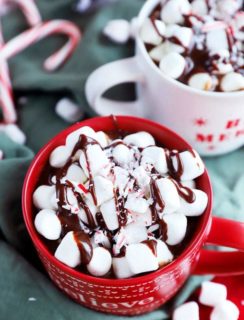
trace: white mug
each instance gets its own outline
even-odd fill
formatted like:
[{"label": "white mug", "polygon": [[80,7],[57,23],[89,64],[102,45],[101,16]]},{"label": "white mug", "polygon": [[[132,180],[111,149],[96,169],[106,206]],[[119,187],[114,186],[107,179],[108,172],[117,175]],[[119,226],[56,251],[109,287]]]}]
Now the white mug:
[{"label": "white mug", "polygon": [[[119,115],[136,115],[152,119],[161,123],[171,128],[181,135],[202,155],[216,155],[226,153],[234,150],[244,145],[244,91],[234,92],[229,93],[223,92],[208,92],[195,89],[188,86],[178,81],[165,76],[155,64],[150,57],[146,49],[144,44],[138,35],[138,31],[145,18],[149,16],[160,0],[150,0],[146,1],[137,18],[137,28],[135,36],[136,55],[133,57],[109,63],[97,69],[89,76],[85,86],[85,92],[89,104],[98,114],[103,115],[115,114]],[[136,82],[137,94],[138,100],[134,102],[120,102],[107,99],[102,96],[107,90],[116,85],[127,82]]]}]

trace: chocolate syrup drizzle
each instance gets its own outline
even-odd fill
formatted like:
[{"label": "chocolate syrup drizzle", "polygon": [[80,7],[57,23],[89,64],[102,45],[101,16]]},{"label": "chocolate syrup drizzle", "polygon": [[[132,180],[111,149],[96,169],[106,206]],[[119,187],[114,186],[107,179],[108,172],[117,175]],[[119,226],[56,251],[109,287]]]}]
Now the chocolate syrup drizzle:
[{"label": "chocolate syrup drizzle", "polygon": [[[57,213],[62,225],[62,232],[61,237],[63,237],[70,231],[74,231],[74,238],[80,251],[81,257],[82,265],[86,265],[90,262],[93,252],[92,246],[90,238],[97,228],[102,229],[108,237],[111,243],[113,242],[113,237],[121,227],[126,226],[129,212],[125,207],[126,197],[120,195],[119,188],[114,188],[114,193],[115,205],[118,217],[119,226],[118,230],[110,231],[108,228],[101,212],[99,210],[94,216],[86,203],[85,198],[82,194],[77,191],[77,186],[74,186],[70,180],[63,181],[71,164],[76,162],[75,156],[79,149],[83,151],[86,159],[89,178],[89,183],[88,192],[90,192],[95,204],[97,201],[94,186],[93,178],[91,172],[89,159],[87,153],[87,149],[88,145],[100,144],[95,140],[82,134],[81,134],[78,141],[74,147],[70,157],[65,165],[59,169],[52,168],[48,165],[44,175],[40,184],[52,184],[51,177],[56,175],[56,196],[58,200],[58,211]],[[165,222],[159,218],[159,213],[162,213],[165,207],[165,203],[157,185],[157,179],[163,178],[153,166],[152,171],[152,176],[150,184],[150,191],[153,202],[150,207],[151,211],[153,224],[158,224],[159,228],[154,232],[155,238],[161,239],[167,241],[167,226]],[[165,149],[167,163],[170,176],[180,196],[190,203],[195,200],[195,196],[191,189],[183,186],[179,181],[184,171],[183,164],[177,151],[171,151]],[[79,210],[84,210],[87,218],[87,223],[81,222],[77,213],[72,213],[69,207],[69,202],[67,198],[67,192],[70,188],[78,203]],[[112,117],[112,121],[115,123],[116,137],[120,138],[126,134],[118,126],[116,117]],[[55,251],[61,239],[55,241],[50,241],[43,239],[52,252]],[[156,240],[148,240],[143,242],[149,247],[152,252],[156,255]],[[176,256],[179,254],[183,248],[182,244],[170,247],[171,252]],[[175,156],[177,160],[177,170],[173,167],[172,156]],[[109,146],[109,148],[114,148],[121,143],[125,144],[121,141],[117,141]],[[125,255],[125,247],[122,247],[119,257]],[[139,187],[135,181],[133,189],[135,192]],[[188,230],[192,228],[193,223],[188,224]],[[194,150],[189,150],[195,156]],[[111,169],[111,174],[114,174],[113,169]],[[84,224],[86,227],[86,233],[84,230]],[[189,237],[188,232],[186,238]],[[79,268],[83,268],[81,265]]]}]

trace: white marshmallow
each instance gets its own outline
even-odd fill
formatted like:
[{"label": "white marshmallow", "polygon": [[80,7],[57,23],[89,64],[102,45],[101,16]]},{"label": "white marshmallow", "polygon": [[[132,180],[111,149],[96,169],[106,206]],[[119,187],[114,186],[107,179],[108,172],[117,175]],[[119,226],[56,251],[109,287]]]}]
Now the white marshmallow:
[{"label": "white marshmallow", "polygon": [[164,22],[168,24],[179,23],[183,23],[184,20],[183,15],[183,14],[187,14],[189,13],[191,9],[191,5],[189,4],[188,0],[169,0],[163,7],[161,13],[161,18]]},{"label": "white marshmallow", "polygon": [[149,206],[147,200],[141,197],[139,197],[137,193],[130,193],[127,198],[126,202],[125,203],[125,208],[133,212],[140,213],[144,213],[148,210]]},{"label": "white marshmallow", "polygon": [[109,166],[109,160],[106,155],[104,151],[101,149],[100,145],[94,144],[95,145],[89,144],[86,150],[87,158],[87,160],[84,152],[81,152],[80,159],[80,164],[85,173],[89,178],[88,165],[87,161],[88,159],[90,171],[94,178],[97,174],[101,174],[101,170],[102,170]]},{"label": "white marshmallow", "polygon": [[161,20],[156,20],[158,19],[154,20],[154,23],[156,28],[158,32],[161,36],[164,36],[165,34],[166,27],[164,22]]},{"label": "white marshmallow", "polygon": [[244,77],[240,74],[235,72],[231,72],[233,73],[226,74],[223,78],[221,82],[221,87],[222,91],[228,92],[241,90],[244,89]]},{"label": "white marshmallow", "polygon": [[208,13],[208,9],[206,0],[194,0],[191,4],[192,8],[192,12],[197,15],[200,16],[204,16]]},{"label": "white marshmallow", "polygon": [[107,147],[110,141],[110,140],[107,134],[106,135],[103,131],[99,131],[97,132],[96,133],[96,139],[98,143],[99,143],[102,148],[103,148]]},{"label": "white marshmallow", "polygon": [[57,240],[60,236],[62,227],[59,219],[57,216],[55,211],[48,209],[44,209],[40,211],[39,211],[35,218],[34,223],[37,230],[42,236],[49,240]]},{"label": "white marshmallow", "polygon": [[158,187],[160,193],[165,205],[163,213],[172,213],[176,211],[180,208],[180,198],[178,194],[177,190],[174,184],[170,179],[166,178],[162,178],[155,181]]},{"label": "white marshmallow", "polygon": [[144,166],[139,166],[132,172],[133,178],[134,176],[139,186],[143,191],[146,187],[146,192],[150,182],[150,178],[147,173],[143,167]]},{"label": "white marshmallow", "polygon": [[97,176],[95,177],[94,178],[94,184],[97,202],[98,207],[99,206],[103,203],[113,198],[114,196],[113,187],[113,183],[109,180],[101,176]]},{"label": "white marshmallow", "polygon": [[130,34],[130,24],[127,20],[121,19],[118,19],[114,20],[110,20],[106,25],[103,30],[103,34],[109,38],[111,40],[117,43],[121,43],[121,44],[125,43],[129,40]]},{"label": "white marshmallow", "polygon": [[180,207],[179,212],[180,212],[187,216],[198,216],[202,214],[205,210],[207,206],[208,200],[207,194],[204,192],[200,190],[196,189],[192,189],[195,195],[195,200],[193,203],[189,203],[187,202],[182,198],[180,198]]},{"label": "white marshmallow", "polygon": [[140,148],[145,148],[149,146],[155,145],[155,141],[152,135],[147,132],[142,131],[133,134],[127,135],[123,140],[126,144],[130,145],[134,145]]},{"label": "white marshmallow", "polygon": [[219,74],[223,74],[221,75],[232,72],[233,71],[233,67],[231,63],[227,63],[220,62],[216,63],[216,65],[217,69],[213,71],[215,72],[212,73]]},{"label": "white marshmallow", "polygon": [[132,213],[132,217],[135,222],[140,223],[146,226],[151,226],[152,222],[152,214],[150,208],[148,208],[148,209],[145,213],[141,214],[143,213]]},{"label": "white marshmallow", "polygon": [[169,214],[163,215],[162,220],[166,223],[167,227],[167,238],[166,243],[170,245],[176,245],[180,243],[184,238],[186,233],[187,225],[187,219],[184,214],[180,213],[171,213],[173,214]]},{"label": "white marshmallow", "polygon": [[[94,203],[93,198],[91,194],[92,193],[87,193],[85,198],[85,202],[89,209],[91,214],[92,214],[94,221],[97,225],[96,218],[96,214],[98,210],[97,206]],[[81,209],[80,210],[78,213],[78,215],[82,222],[88,224],[87,214],[86,214],[85,210]]]},{"label": "white marshmallow", "polygon": [[[200,176],[204,173],[205,168],[203,163],[197,152],[194,150],[192,150],[194,154],[193,156],[192,152],[186,150],[186,151],[179,152],[179,154],[180,160],[183,166],[183,173],[180,177],[182,181],[191,180],[192,180]],[[177,158],[176,156],[172,156],[172,162],[175,169],[176,170],[178,170],[178,165]]]},{"label": "white marshmallow", "polygon": [[175,320],[189,320],[187,319],[195,320],[199,320],[199,307],[197,303],[192,301],[193,302],[188,302],[183,304],[174,310],[172,319]]},{"label": "white marshmallow", "polygon": [[191,189],[195,189],[196,187],[196,182],[193,180],[189,180],[187,181],[181,181],[181,183],[182,185]]},{"label": "white marshmallow", "polygon": [[165,265],[172,261],[173,260],[173,256],[172,254],[165,243],[163,241],[159,240],[157,240],[157,244],[156,248],[157,256],[158,263],[160,267]]},{"label": "white marshmallow", "polygon": [[73,268],[77,267],[81,262],[81,258],[79,249],[77,244],[75,240],[73,231],[69,231],[65,236],[57,248],[54,255],[58,260],[67,265]]},{"label": "white marshmallow", "polygon": [[207,281],[206,281],[202,283],[199,298],[199,302],[205,305],[209,306],[214,307],[220,303],[221,303],[226,300],[227,296],[227,289],[225,285],[213,282]]},{"label": "white marshmallow", "polygon": [[129,180],[129,176],[128,171],[120,167],[117,166],[113,168],[115,180],[114,183],[115,188],[119,188],[119,191],[122,196],[124,193],[124,191],[127,185]]},{"label": "white marshmallow", "polygon": [[126,240],[126,244],[132,244],[141,242],[145,240],[147,240],[147,230],[146,228],[141,222],[137,223],[137,222],[133,222],[124,227],[123,231],[122,231],[125,236]]},{"label": "white marshmallow", "polygon": [[106,248],[109,249],[111,248],[111,244],[109,239],[104,233],[102,230],[97,230],[99,231],[95,231],[93,238],[90,240],[92,240],[92,244],[95,248],[96,247],[99,245],[101,245]]},{"label": "white marshmallow", "polygon": [[119,225],[117,212],[114,198],[102,204],[100,208],[104,220],[109,230],[115,230],[119,228]]},{"label": "white marshmallow", "polygon": [[49,162],[52,167],[59,168],[63,167],[66,163],[71,155],[71,150],[65,146],[58,146],[52,151],[49,158]]},{"label": "white marshmallow", "polygon": [[93,249],[93,253],[92,258],[88,265],[87,264],[87,269],[89,272],[91,274],[97,277],[103,276],[108,273],[111,268],[112,262],[112,258],[110,252],[106,249],[102,247],[97,247]]},{"label": "white marshmallow", "polygon": [[135,274],[130,270],[126,257],[114,257],[112,260],[113,270],[115,274],[116,278],[129,278],[133,276]]},{"label": "white marshmallow", "polygon": [[0,160],[2,160],[4,156],[4,154],[2,150],[0,148]]},{"label": "white marshmallow", "polygon": [[160,45],[153,48],[149,53],[150,57],[154,60],[158,62],[166,55],[169,53],[174,52],[178,53],[180,54],[184,52],[185,50],[182,46],[178,45],[166,40],[161,44]]},{"label": "white marshmallow", "polygon": [[95,131],[91,128],[87,126],[84,126],[74,131],[67,136],[66,141],[66,146],[72,150],[78,141],[81,134],[83,134],[94,139],[96,139],[96,135]]},{"label": "white marshmallow", "polygon": [[167,162],[165,152],[163,148],[155,146],[151,146],[153,147],[148,147],[143,150],[142,153],[141,164],[145,169],[147,165],[148,164],[152,164],[159,173],[163,174],[167,173],[168,169],[167,166]]},{"label": "white marshmallow", "polygon": [[140,243],[136,243],[138,244],[133,244],[129,245],[126,249],[126,254],[125,256],[127,260],[129,267],[129,268],[133,274],[139,274],[145,272],[153,271],[158,269],[158,263],[157,258],[146,244]]},{"label": "white marshmallow", "polygon": [[193,36],[193,32],[191,28],[178,26],[179,25],[168,25],[166,31],[166,37],[169,38],[173,37],[177,38],[184,48],[189,48],[191,44]]},{"label": "white marshmallow", "polygon": [[146,44],[159,45],[162,41],[162,37],[159,35],[152,22],[149,18],[146,18],[140,30],[140,38],[141,38],[143,42],[148,43]]},{"label": "white marshmallow", "polygon": [[207,73],[199,73],[192,75],[188,81],[188,85],[194,88],[201,90],[209,91],[210,90],[213,88],[213,81],[211,76]]},{"label": "white marshmallow", "polygon": [[206,44],[209,51],[214,51],[222,49],[228,49],[228,42],[225,30],[223,29],[218,29],[214,30],[207,32],[206,40]]},{"label": "white marshmallow", "polygon": [[58,115],[64,120],[70,123],[75,122],[82,118],[82,117],[84,113],[78,105],[68,98],[62,98],[62,99],[58,101],[55,107],[55,110]]},{"label": "white marshmallow", "polygon": [[130,149],[126,146],[122,144],[119,144],[113,149],[112,154],[114,159],[119,165],[123,166],[129,163],[132,159]]},{"label": "white marshmallow", "polygon": [[52,186],[42,185],[38,187],[33,194],[33,202],[35,206],[39,209],[50,209],[54,210],[57,209],[57,205],[56,205],[53,200],[55,196],[56,199],[56,195],[55,186]]},{"label": "white marshmallow", "polygon": [[79,165],[75,164],[72,164],[68,169],[66,174],[65,179],[79,183],[83,184],[87,179],[86,175],[85,175],[83,170],[81,169]]},{"label": "white marshmallow", "polygon": [[160,70],[167,76],[172,77],[170,78],[176,79],[180,77],[183,74],[186,64],[184,57],[177,53],[175,51],[164,56],[161,60],[159,66]]},{"label": "white marshmallow", "polygon": [[216,306],[213,310],[210,315],[210,320],[238,320],[239,318],[240,312],[237,306],[232,302],[228,300],[225,300]]},{"label": "white marshmallow", "polygon": [[25,144],[26,140],[26,137],[24,133],[17,125],[13,124],[6,124],[8,125],[3,125],[1,129],[11,140],[19,144]]},{"label": "white marshmallow", "polygon": [[234,14],[241,6],[242,0],[241,1],[235,0],[222,0],[217,2],[217,7],[218,13],[217,17],[220,18],[226,18],[226,16],[230,16],[234,15]]}]

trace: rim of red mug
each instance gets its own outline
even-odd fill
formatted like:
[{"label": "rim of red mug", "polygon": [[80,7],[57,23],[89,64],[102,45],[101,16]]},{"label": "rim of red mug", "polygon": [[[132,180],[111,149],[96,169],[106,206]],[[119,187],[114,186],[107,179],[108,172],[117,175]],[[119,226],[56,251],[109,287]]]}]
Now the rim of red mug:
[{"label": "rim of red mug", "polygon": [[[182,89],[192,93],[198,94],[202,96],[216,97],[219,99],[223,98],[221,99],[231,98],[231,99],[244,96],[244,90],[235,91],[231,92],[223,92],[209,91],[199,90],[170,77],[166,76],[159,68],[160,67],[156,66],[146,49],[145,45],[139,36],[139,33],[140,25],[138,30],[136,30],[136,35],[135,39],[142,51],[146,60],[150,65],[153,69],[155,71],[162,77],[172,84]],[[148,7],[150,8],[153,3],[153,7],[150,11],[150,12],[154,10],[157,4],[159,4],[160,0],[149,0],[143,4],[140,9],[136,17],[136,18],[141,19],[145,19],[144,15],[145,13],[147,17],[149,17],[148,12]]]},{"label": "rim of red mug", "polygon": [[[108,278],[96,277],[82,272],[72,268],[64,264],[54,257],[54,256],[46,247],[35,228],[31,215],[31,211],[28,210],[27,200],[29,180],[33,173],[33,171],[42,158],[48,148],[58,140],[59,140],[73,131],[81,127],[88,125],[90,122],[111,118],[111,116],[105,116],[103,117],[96,117],[79,122],[63,130],[46,143],[39,151],[33,159],[26,174],[22,191],[22,208],[25,224],[29,234],[34,244],[43,255],[48,258],[48,260],[71,276],[86,281],[106,285],[111,285],[111,281],[115,285],[130,285],[154,279],[164,273],[169,271],[182,260],[195,248],[197,244],[204,242],[208,235],[204,232],[211,221],[213,195],[211,182],[206,167],[204,174],[208,183],[209,189],[207,190],[208,198],[208,205],[203,214],[201,223],[198,226],[198,233],[191,239],[189,244],[177,258],[167,265],[144,275],[121,279],[115,278]],[[185,147],[193,148],[183,138],[173,131],[168,128],[153,121],[147,119],[131,116],[116,116],[115,118],[132,119],[157,127],[161,130],[165,131],[182,141]]]}]

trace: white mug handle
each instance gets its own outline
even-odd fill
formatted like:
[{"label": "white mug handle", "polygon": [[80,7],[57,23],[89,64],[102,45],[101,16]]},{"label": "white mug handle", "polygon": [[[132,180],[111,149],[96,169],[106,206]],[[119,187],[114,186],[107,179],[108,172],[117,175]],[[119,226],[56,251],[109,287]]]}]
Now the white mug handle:
[{"label": "white mug handle", "polygon": [[122,83],[131,82],[144,82],[144,76],[140,70],[136,56],[124,59],[106,64],[100,67],[91,73],[86,82],[85,87],[85,92],[88,102],[93,109],[100,115],[108,115],[112,114],[117,115],[130,115],[145,116],[145,110],[143,110],[143,104],[138,100],[131,102],[120,102],[105,98],[101,97],[106,91],[114,86]]}]

